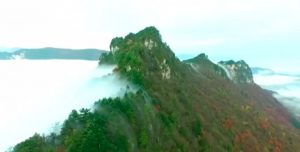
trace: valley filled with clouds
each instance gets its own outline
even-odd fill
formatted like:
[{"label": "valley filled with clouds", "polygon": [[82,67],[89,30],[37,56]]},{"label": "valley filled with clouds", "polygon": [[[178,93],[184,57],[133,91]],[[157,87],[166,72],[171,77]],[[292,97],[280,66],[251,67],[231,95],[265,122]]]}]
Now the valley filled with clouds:
[{"label": "valley filled with clouds", "polygon": [[[299,118],[300,116],[300,93],[299,95],[300,89],[300,75],[287,73],[283,73],[275,72],[269,69],[259,68],[252,68],[252,69],[254,76],[254,81],[262,87],[266,89],[274,91],[274,97],[275,97],[285,106],[293,113]],[[296,70],[294,73],[297,72]]]},{"label": "valley filled with clouds", "polygon": [[91,108],[95,101],[105,97],[113,97],[122,96],[125,92],[129,82],[119,79],[117,75],[112,73],[114,66],[102,66],[98,67],[98,61],[70,60],[0,60],[0,94],[0,118],[1,122],[0,129],[0,151],[3,151],[21,141],[24,140],[35,133],[46,134],[53,130],[57,123],[62,123],[68,116],[71,110],[75,109],[78,110],[82,108]]}]

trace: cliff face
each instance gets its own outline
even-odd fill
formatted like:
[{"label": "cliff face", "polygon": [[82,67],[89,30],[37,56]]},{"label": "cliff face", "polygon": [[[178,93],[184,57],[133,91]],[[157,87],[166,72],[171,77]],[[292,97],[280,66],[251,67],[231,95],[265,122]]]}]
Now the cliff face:
[{"label": "cliff face", "polygon": [[162,42],[161,36],[159,32],[155,27],[149,27],[136,34],[129,34],[124,38],[118,37],[113,39],[110,46],[111,52],[105,55],[100,58],[100,64],[118,64],[118,70],[122,75],[126,77],[131,81],[141,86],[148,85],[148,80],[154,77],[158,80],[169,80],[175,78],[176,72],[176,68],[180,67],[180,61],[176,58],[174,54],[166,43]]},{"label": "cliff face", "polygon": [[167,44],[163,42],[161,36],[156,28],[149,27],[135,34],[131,33],[124,38],[120,37],[113,39],[110,46],[111,51],[102,55],[99,64],[117,64],[116,73],[134,83],[140,90],[135,93],[127,93],[123,98],[103,99],[96,102],[93,110],[84,109],[78,112],[73,111],[62,127],[60,135],[54,135],[47,137],[34,136],[16,146],[15,151],[21,151],[31,145],[35,148],[45,149],[55,151],[87,151],[91,152],[102,151],[243,151],[247,152],[260,151],[295,151],[300,148],[298,143],[300,139],[299,132],[291,123],[294,119],[269,93],[263,90],[253,82],[251,71],[245,62],[221,62],[219,66],[210,61],[206,55],[202,54],[192,59],[181,62],[177,59]]},{"label": "cliff face", "polygon": [[194,58],[183,61],[183,63],[189,64],[194,70],[199,71],[206,72],[202,70],[204,69],[208,70],[212,72],[213,72],[222,77],[226,80],[229,80],[230,76],[229,78],[227,71],[218,65],[213,63],[213,62],[209,60],[207,55],[202,53],[195,57]]},{"label": "cliff face", "polygon": [[252,72],[251,69],[246,62],[242,60],[236,62],[231,60],[229,61],[220,61],[218,65],[223,68],[226,72],[229,78],[235,83],[254,83],[253,78]]}]

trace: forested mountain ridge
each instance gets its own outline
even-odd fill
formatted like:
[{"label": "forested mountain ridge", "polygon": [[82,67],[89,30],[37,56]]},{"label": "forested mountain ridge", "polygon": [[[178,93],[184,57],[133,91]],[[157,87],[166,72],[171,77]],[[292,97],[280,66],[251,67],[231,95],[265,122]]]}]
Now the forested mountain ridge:
[{"label": "forested mountain ridge", "polygon": [[[208,151],[219,152],[228,151],[243,151],[247,152],[260,151],[295,151],[300,148],[299,142],[300,138],[299,130],[295,128],[297,123],[292,115],[282,107],[270,93],[262,89],[254,83],[238,83],[231,79],[223,68],[212,62],[203,54],[192,59],[181,62],[175,55],[167,44],[163,42],[159,31],[154,27],[148,27],[135,34],[131,33],[124,37],[113,38],[110,47],[112,51],[102,54],[99,64],[116,64],[117,68],[114,71],[124,78],[132,82],[139,90],[135,93],[129,92],[120,98],[114,98],[102,99],[96,102],[93,109],[83,109],[79,111],[72,111],[68,119],[64,122],[60,134],[52,134],[48,136],[42,136],[37,134],[23,142],[16,145],[13,151],[18,152],[34,152],[47,151],[62,152],[66,151],[75,152],[122,151]],[[250,78],[248,68],[241,68]],[[245,75],[236,70],[236,75]]]}]

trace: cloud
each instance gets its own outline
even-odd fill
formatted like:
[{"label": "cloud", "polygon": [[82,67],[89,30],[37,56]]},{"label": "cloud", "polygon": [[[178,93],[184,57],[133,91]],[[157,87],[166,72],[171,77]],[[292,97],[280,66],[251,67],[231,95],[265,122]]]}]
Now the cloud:
[{"label": "cloud", "polygon": [[31,136],[36,132],[41,133],[47,133],[55,123],[64,121],[72,109],[89,108],[99,99],[105,97],[114,97],[122,95],[125,92],[128,81],[120,80],[118,76],[112,73],[113,66],[102,66],[98,68],[96,61],[64,60],[10,60],[8,61],[0,61],[0,69],[1,73],[0,78],[0,118],[1,122],[0,129],[0,151],[4,151],[7,148]]},{"label": "cloud", "polygon": [[299,120],[300,117],[300,98],[294,97],[290,98],[292,97],[290,97],[279,95],[274,95],[282,104],[288,108],[288,110],[290,110],[294,115],[298,117]]},{"label": "cloud", "polygon": [[297,77],[290,76],[284,75],[278,75],[274,74],[270,75],[260,75],[260,74],[259,72],[256,76],[255,74],[255,82],[263,86],[269,86],[280,85],[284,85],[288,84],[295,83],[295,81],[299,78]]},{"label": "cloud", "polygon": [[279,94],[274,94],[274,97],[278,99],[278,100],[294,114],[300,118],[300,93],[299,95],[300,89],[300,80],[299,82],[300,76],[298,75],[293,75],[281,73],[271,72],[273,73],[265,73],[264,70],[260,70],[262,71],[255,72],[254,75],[254,81],[261,86],[266,89],[274,91],[278,93]]}]

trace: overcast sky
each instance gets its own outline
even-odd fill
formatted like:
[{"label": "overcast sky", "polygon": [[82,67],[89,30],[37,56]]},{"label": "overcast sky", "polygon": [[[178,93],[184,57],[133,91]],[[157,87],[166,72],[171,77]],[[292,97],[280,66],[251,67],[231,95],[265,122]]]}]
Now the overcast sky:
[{"label": "overcast sky", "polygon": [[[123,36],[130,32],[136,32],[150,25],[156,26],[160,31],[164,39],[171,47],[177,55],[182,57],[194,55],[204,52],[208,54],[213,60],[230,59],[244,59],[252,66],[260,66],[272,68],[295,70],[300,71],[300,66],[296,66],[292,67],[292,65],[300,65],[300,16],[300,0],[199,0],[81,0],[0,0],[0,46],[5,47],[21,47],[32,48],[49,46],[67,48],[91,48],[108,49],[109,44],[111,39],[116,36]],[[284,64],[280,59],[284,59]]]}]

